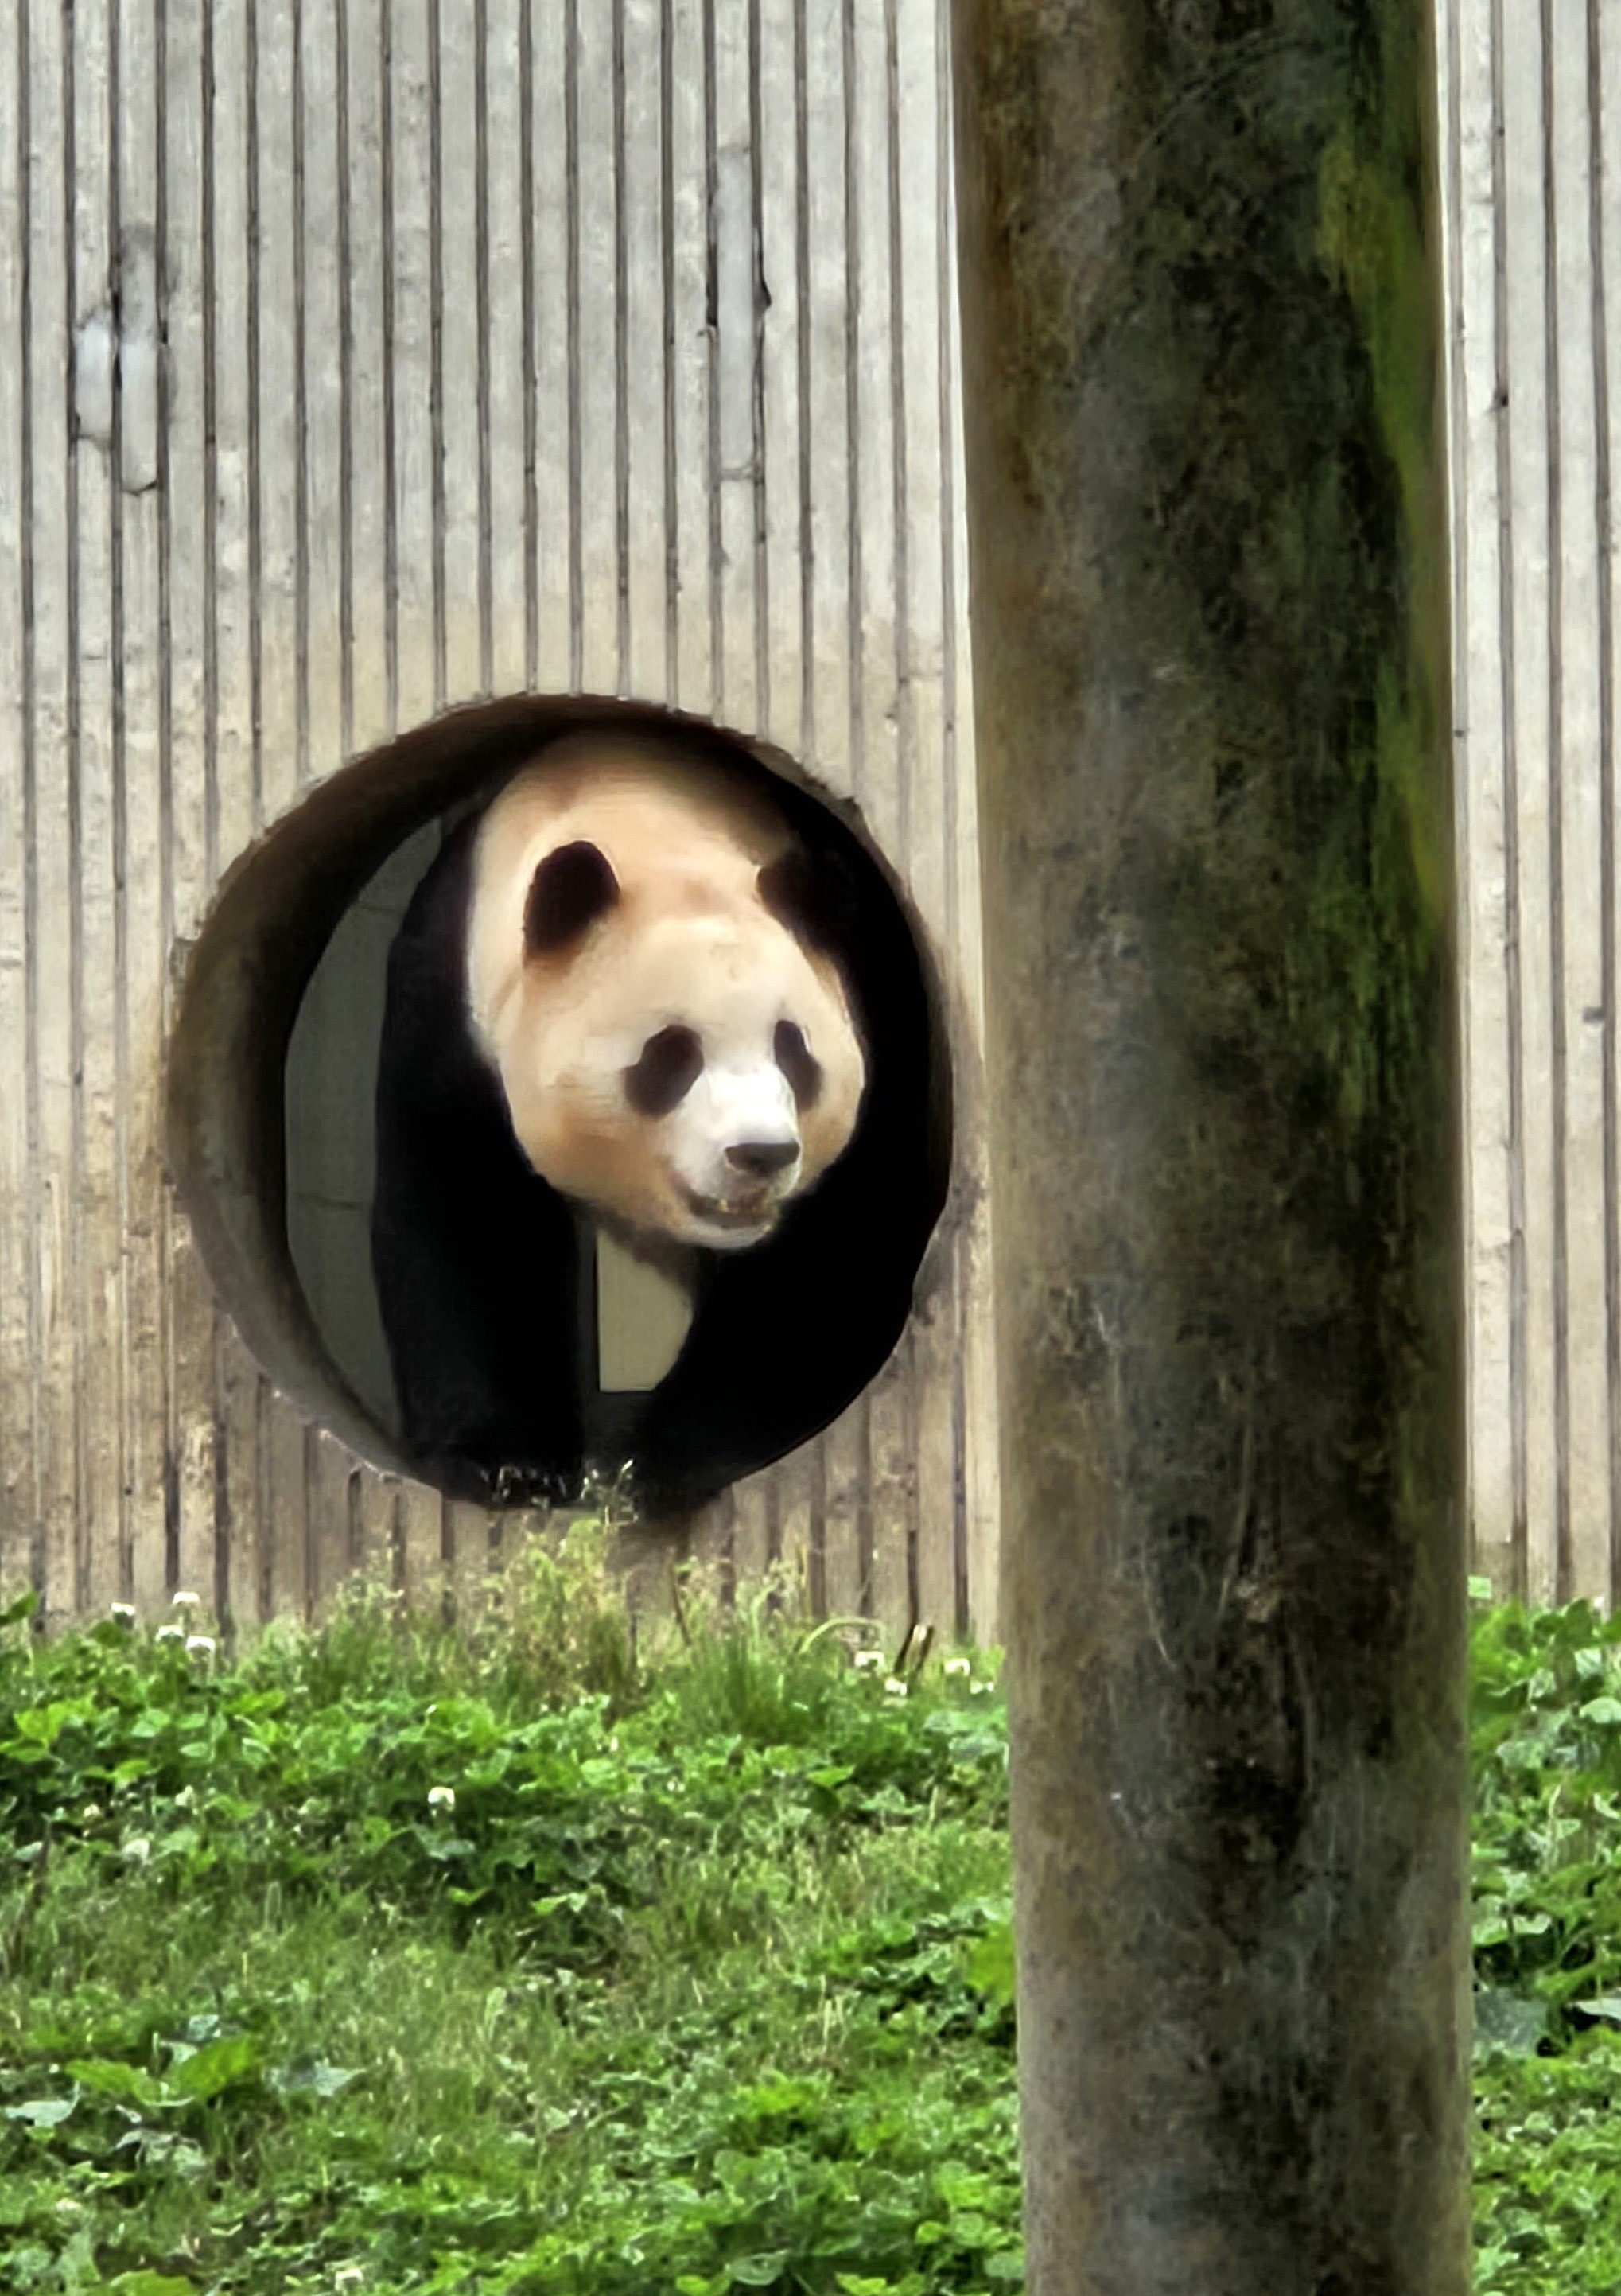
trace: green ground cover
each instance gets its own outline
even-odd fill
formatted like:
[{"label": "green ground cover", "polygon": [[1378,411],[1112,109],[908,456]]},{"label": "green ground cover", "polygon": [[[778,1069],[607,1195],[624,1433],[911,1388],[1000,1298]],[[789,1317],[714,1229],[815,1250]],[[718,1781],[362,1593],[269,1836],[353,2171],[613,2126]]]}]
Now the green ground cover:
[{"label": "green ground cover", "polygon": [[[462,1639],[364,1603],[318,1636],[273,1636],[239,1662],[113,1621],[45,1645],[18,1615],[0,1635],[0,2290],[198,2292],[716,2296],[736,2288],[886,2296],[1016,2292],[1019,2280],[1003,1710],[989,1667],[934,1661],[899,1687],[836,1631],[811,1635],[764,1612],[737,1634],[700,1629],[658,1664],[636,1663],[588,1542],[507,1599],[505,1617]],[[1621,2286],[1621,1639],[1583,1609],[1534,1617],[1483,1611],[1476,1630],[1477,1951],[1482,2000],[1478,2186],[1480,2296],[1573,2296]]]}]

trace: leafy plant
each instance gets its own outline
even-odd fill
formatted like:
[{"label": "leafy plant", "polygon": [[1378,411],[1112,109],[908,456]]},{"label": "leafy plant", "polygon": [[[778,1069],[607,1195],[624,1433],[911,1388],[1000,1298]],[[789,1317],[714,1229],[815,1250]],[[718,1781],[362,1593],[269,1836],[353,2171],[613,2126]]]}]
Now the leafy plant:
[{"label": "leafy plant", "polygon": [[[993,1666],[960,1658],[905,1673],[859,1623],[808,1624],[781,1587],[740,1618],[692,1584],[635,1638],[591,1529],[511,1574],[473,1621],[361,1593],[318,1633],[274,1634],[240,1656],[117,1620],[45,1643],[19,1611],[0,1629],[0,2288],[149,2296],[623,2296],[766,2289],[800,2296],[994,2296],[1021,2280],[1003,1716]],[[1620,1629],[1584,1607],[1538,1614],[1480,1607],[1474,1631],[1478,2296],[1597,2296],[1621,2285]]]}]

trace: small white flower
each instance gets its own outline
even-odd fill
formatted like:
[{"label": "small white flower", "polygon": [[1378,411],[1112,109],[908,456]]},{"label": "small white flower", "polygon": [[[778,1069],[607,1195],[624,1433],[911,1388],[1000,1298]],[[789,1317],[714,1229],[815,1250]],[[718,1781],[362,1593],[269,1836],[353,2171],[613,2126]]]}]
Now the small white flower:
[{"label": "small white flower", "polygon": [[437,1785],[430,1789],[427,1798],[428,1805],[430,1809],[440,1809],[453,1812],[455,1805],[454,1789],[446,1785]]},{"label": "small white flower", "polygon": [[105,1815],[103,1808],[98,1804],[93,1802],[86,1805],[81,1813],[81,1823],[87,1826],[99,1823]]},{"label": "small white flower", "polygon": [[216,1651],[216,1638],[201,1634],[193,1634],[186,1637],[185,1645],[187,1655],[195,1660],[211,1660]]},{"label": "small white flower", "polygon": [[966,1678],[971,1675],[971,1660],[966,1656],[958,1655],[946,1658],[944,1662],[944,1674],[948,1678],[960,1677]]},{"label": "small white flower", "polygon": [[333,2288],[335,2292],[348,2292],[361,2289],[364,2285],[364,2276],[361,2268],[355,2266],[347,2266],[337,2270],[333,2276]]},{"label": "small white flower", "polygon": [[111,1606],[111,1616],[114,1622],[124,1628],[129,1628],[134,1625],[136,1616],[135,1605],[115,1601]]},{"label": "small white flower", "polygon": [[904,1680],[895,1677],[889,1677],[884,1683],[884,1691],[886,1695],[893,1699],[905,1699],[908,1694],[907,1685]]},{"label": "small white flower", "polygon": [[165,1643],[176,1643],[184,1641],[184,1629],[177,1625],[167,1624],[157,1628],[155,1637],[156,1641]]},{"label": "small white flower", "polygon": [[195,1791],[188,1786],[175,1795],[175,1805],[176,1808],[184,1811],[189,1811],[195,1806]]},{"label": "small white flower", "polygon": [[201,1606],[201,1597],[194,1592],[183,1590],[176,1592],[172,1598],[172,1608],[192,1612]]},{"label": "small white flower", "polygon": [[866,1671],[879,1669],[884,1663],[882,1652],[868,1649],[857,1651],[854,1655],[853,1665],[858,1670]]},{"label": "small white flower", "polygon": [[136,1837],[127,1841],[121,1846],[120,1856],[125,1861],[134,1865],[144,1866],[149,1862],[151,1852],[151,1841],[144,1837]]},{"label": "small white flower", "polygon": [[970,1693],[974,1694],[987,1694],[993,1688],[993,1684],[986,1680],[976,1680],[970,1684]]}]

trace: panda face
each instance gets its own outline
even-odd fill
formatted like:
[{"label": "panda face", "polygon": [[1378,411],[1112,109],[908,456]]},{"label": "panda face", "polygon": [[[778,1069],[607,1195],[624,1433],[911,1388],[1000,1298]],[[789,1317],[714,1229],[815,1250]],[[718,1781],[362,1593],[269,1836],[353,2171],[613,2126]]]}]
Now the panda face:
[{"label": "panda face", "polygon": [[790,1083],[775,1056],[775,1037],[789,1030],[802,1042],[797,1023],[784,1020],[775,1025],[769,1058],[759,1042],[706,1045],[702,1032],[685,1021],[669,1021],[650,1037],[622,1080],[632,1115],[652,1127],[685,1214],[685,1239],[724,1250],[748,1244],[767,1231],[797,1185],[804,1159],[798,1111]]},{"label": "panda face", "polygon": [[529,1026],[514,1033],[502,1070],[515,1132],[534,1168],[558,1188],[641,1234],[725,1252],[748,1247],[773,1231],[787,1204],[825,1171],[851,1136],[865,1073],[837,980],[823,977],[791,935],[760,906],[756,916],[606,922],[569,964],[528,979]]},{"label": "panda face", "polygon": [[[470,939],[469,986],[475,1025],[500,1075],[516,1137],[533,1168],[553,1186],[640,1238],[730,1253],[760,1242],[850,1143],[865,1085],[865,1064],[836,964],[785,921],[778,881],[757,836],[728,835],[726,821],[694,819],[691,805],[659,808],[644,791],[629,825],[577,808],[569,825],[594,825],[602,838],[571,837],[536,855],[530,839],[495,879],[482,863],[476,904],[487,929]],[[502,923],[520,946],[490,955]]]}]

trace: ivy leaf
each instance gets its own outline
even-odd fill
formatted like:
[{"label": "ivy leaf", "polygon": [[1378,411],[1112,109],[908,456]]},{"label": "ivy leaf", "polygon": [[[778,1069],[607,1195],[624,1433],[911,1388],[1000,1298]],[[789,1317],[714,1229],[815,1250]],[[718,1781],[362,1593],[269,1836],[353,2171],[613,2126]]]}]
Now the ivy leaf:
[{"label": "ivy leaf", "polygon": [[774,2251],[763,2251],[732,2260],[727,2267],[733,2284],[747,2287],[766,2288],[774,2286],[781,2276],[790,2251],[782,2250]]},{"label": "ivy leaf", "polygon": [[38,2099],[5,2108],[5,2118],[38,2128],[52,2128],[61,2125],[75,2110],[77,2097],[63,2099]]},{"label": "ivy leaf", "polygon": [[1621,2027],[1621,1994],[1610,1994],[1576,2001],[1572,2005],[1575,2009],[1585,2015],[1597,2019],[1606,2020]]},{"label": "ivy leaf", "polygon": [[303,2060],[274,2069],[268,2076],[269,2084],[279,2095],[308,2095],[325,2099],[336,2095],[358,2077],[357,2070],[340,2068],[319,2061]]},{"label": "ivy leaf", "polygon": [[1501,2050],[1511,2055],[1527,2056],[1535,2054],[1548,2028],[1549,2008],[1546,2001],[1525,1998],[1504,1989],[1482,1988],[1475,1995],[1475,2045],[1477,2054],[1486,2049]]},{"label": "ivy leaf", "polygon": [[122,2062],[95,2059],[73,2061],[65,2067],[69,2075],[86,2088],[100,2094],[125,2099],[147,2108],[165,2102],[166,2086],[145,2070]]},{"label": "ivy leaf", "polygon": [[250,2035],[239,2035],[209,2042],[171,2069],[170,2085],[178,2094],[203,2103],[210,2100],[235,2083],[258,2071],[259,2061],[258,2046]]}]

